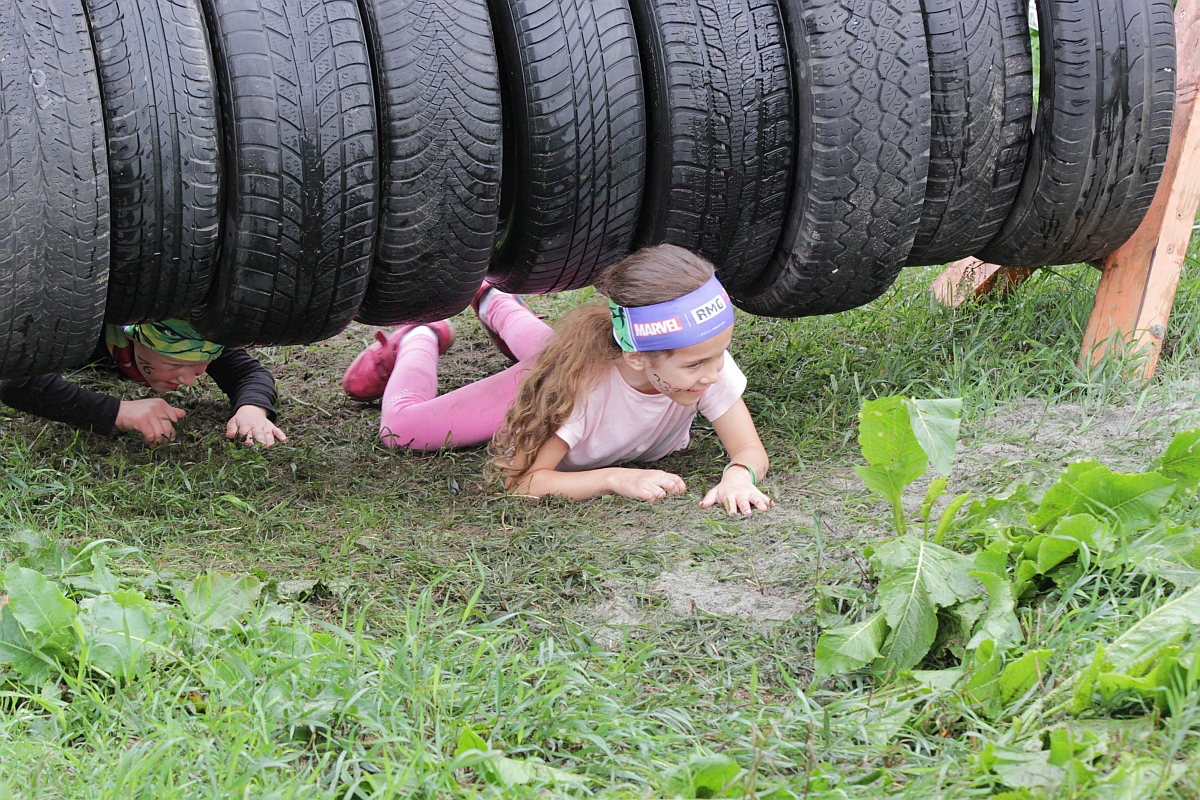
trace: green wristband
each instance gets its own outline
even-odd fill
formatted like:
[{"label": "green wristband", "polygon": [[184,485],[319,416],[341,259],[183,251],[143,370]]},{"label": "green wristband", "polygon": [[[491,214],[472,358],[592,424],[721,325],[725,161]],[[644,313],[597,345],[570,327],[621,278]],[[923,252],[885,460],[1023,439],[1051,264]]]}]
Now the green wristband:
[{"label": "green wristband", "polygon": [[751,477],[753,486],[757,487],[758,485],[756,472],[748,465],[741,462],[731,462],[722,470],[722,478],[731,467],[739,466],[747,470]]}]

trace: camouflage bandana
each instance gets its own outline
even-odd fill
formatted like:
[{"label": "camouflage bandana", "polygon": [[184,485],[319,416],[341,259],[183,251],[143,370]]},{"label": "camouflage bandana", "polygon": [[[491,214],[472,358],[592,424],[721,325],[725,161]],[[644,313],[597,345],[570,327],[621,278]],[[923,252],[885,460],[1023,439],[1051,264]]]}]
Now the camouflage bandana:
[{"label": "camouflage bandana", "polygon": [[204,339],[184,320],[168,320],[159,322],[124,326],[106,325],[106,342],[110,351],[121,348],[134,341],[162,355],[182,361],[197,362],[211,361],[219,357],[225,351],[223,346]]}]

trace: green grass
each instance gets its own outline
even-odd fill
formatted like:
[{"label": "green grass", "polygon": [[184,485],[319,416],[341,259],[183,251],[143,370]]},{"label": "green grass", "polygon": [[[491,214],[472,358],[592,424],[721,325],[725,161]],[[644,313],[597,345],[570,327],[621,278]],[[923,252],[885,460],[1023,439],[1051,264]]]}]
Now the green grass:
[{"label": "green grass", "polygon": [[[1087,437],[1110,456],[1145,466],[1194,405],[1200,281],[1185,273],[1156,381],[1146,388],[1130,380],[1129,359],[1082,371],[1074,366],[1098,276],[1083,266],[1043,271],[1008,296],[950,311],[931,303],[927,289],[936,269],[909,269],[879,302],[841,315],[796,320],[740,319],[733,353],[751,380],[748,398],[774,462],[768,484],[781,504],[771,515],[739,522],[694,507],[723,464],[716,438],[699,424],[692,448],[665,461],[689,481],[689,496],[652,507],[619,500],[531,503],[505,496],[482,479],[482,451],[420,455],[387,452],[374,443],[378,411],[345,402],[338,388],[341,370],[371,333],[362,327],[312,347],[260,351],[279,379],[288,445],[265,453],[238,449],[220,437],[227,410],[211,385],[180,393],[189,415],[177,444],[151,451],[132,437],[102,439],[0,410],[0,541],[29,529],[76,543],[105,537],[138,547],[157,571],[188,576],[209,567],[309,582],[294,633],[243,637],[152,684],[32,696],[0,691],[0,784],[19,797],[359,797],[475,795],[494,792],[453,748],[464,723],[515,758],[535,757],[590,778],[582,792],[640,796],[659,790],[671,770],[698,752],[725,752],[757,776],[754,789],[786,787],[797,796],[818,796],[832,774],[829,796],[958,797],[991,793],[972,765],[981,742],[962,733],[989,728],[946,699],[916,704],[903,726],[891,726],[889,699],[867,705],[873,687],[865,677],[811,683],[817,591],[852,592],[866,585],[859,551],[887,528],[890,513],[854,481],[856,413],[863,400],[890,394],[965,398],[961,488],[998,488],[1023,472],[1045,475],[1079,454],[1074,437]],[[1191,697],[1174,716],[1112,739],[1151,759],[1193,759],[1197,713]],[[1084,621],[1103,633],[1107,608],[1084,586],[1027,622],[1067,649]],[[464,321],[442,377],[449,389],[503,366],[472,321]],[[1062,425],[1050,438],[1020,427],[1030,408],[1043,409]],[[129,386],[86,369],[76,379],[128,397]],[[179,698],[201,678],[210,693],[203,713]],[[553,316],[578,297],[533,300]],[[1111,436],[1105,422],[1121,408],[1130,422]],[[1194,797],[1200,788],[1184,781],[1167,796]]]}]

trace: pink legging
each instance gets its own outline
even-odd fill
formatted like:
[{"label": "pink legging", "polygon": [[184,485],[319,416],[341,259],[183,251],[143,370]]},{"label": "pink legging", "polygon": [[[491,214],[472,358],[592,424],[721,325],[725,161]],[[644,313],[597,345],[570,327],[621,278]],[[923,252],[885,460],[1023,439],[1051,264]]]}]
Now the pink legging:
[{"label": "pink legging", "polygon": [[383,396],[380,427],[382,444],[388,448],[401,447],[423,451],[475,445],[489,441],[503,422],[505,414],[515,398],[521,378],[532,367],[533,359],[550,339],[553,330],[511,295],[494,293],[487,307],[487,325],[495,331],[518,359],[518,363],[503,371],[443,395],[437,396],[438,345],[432,336],[413,337],[402,344]]}]

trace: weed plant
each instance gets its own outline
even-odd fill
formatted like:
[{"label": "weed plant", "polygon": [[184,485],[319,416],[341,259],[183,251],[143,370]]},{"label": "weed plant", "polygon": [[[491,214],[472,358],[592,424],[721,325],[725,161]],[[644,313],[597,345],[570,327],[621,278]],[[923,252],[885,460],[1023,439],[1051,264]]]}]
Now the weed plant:
[{"label": "weed plant", "polygon": [[[936,306],[927,292],[936,269],[909,269],[881,300],[846,314],[796,320],[740,319],[733,353],[752,381],[748,399],[773,457],[777,514],[743,523],[697,513],[688,500],[649,508],[617,500],[533,505],[502,495],[481,479],[482,452],[405,455],[376,447],[373,415],[338,399],[339,374],[367,332],[303,349],[259,351],[281,380],[282,416],[293,443],[266,453],[237,449],[221,439],[222,397],[209,387],[182,393],[189,414],[177,444],[151,451],[134,440],[88,436],[0,410],[0,543],[35,537],[79,547],[104,538],[141,551],[114,556],[113,572],[165,606],[180,608],[170,586],[206,572],[256,573],[264,586],[261,601],[182,662],[159,663],[135,681],[112,680],[72,665],[44,689],[9,680],[0,690],[0,795],[35,798],[526,796],[546,788],[542,764],[582,777],[582,782],[551,780],[549,792],[617,796],[704,793],[719,779],[738,792],[801,797],[966,797],[1009,791],[982,762],[988,741],[1003,758],[1029,720],[991,717],[955,694],[893,696],[865,672],[814,680],[814,649],[825,621],[817,587],[846,610],[874,590],[863,548],[890,528],[894,508],[871,500],[860,488],[834,489],[860,461],[854,437],[862,403],[882,397],[962,398],[963,442],[987,440],[990,419],[1031,402],[1049,408],[1072,404],[1085,416],[1119,405],[1158,407],[1195,395],[1200,251],[1193,244],[1156,380],[1148,388],[1131,379],[1137,353],[1082,370],[1074,366],[1098,274],[1085,266],[1040,271],[1017,291],[954,310]],[[1166,705],[1124,703],[1094,710],[1096,742],[1111,796],[1196,797],[1197,693],[1180,690]],[[1174,586],[1131,571],[1081,575],[1019,618],[1027,642],[1060,653],[1088,652],[1175,595]],[[675,612],[657,586],[662,574],[698,563],[767,598],[777,586],[802,599],[794,614],[775,625],[732,615]],[[693,449],[668,461],[696,490],[721,467],[716,438],[698,428]],[[764,581],[758,554],[789,544],[791,570]],[[598,625],[597,609],[619,601],[645,623]],[[463,358],[474,370],[496,368],[472,349],[483,337],[461,325]],[[86,369],[72,376],[95,389],[126,391],[109,377]],[[532,300],[551,317],[581,297]],[[529,784],[489,783],[504,768],[531,775]],[[1188,766],[1170,781],[1146,764]],[[463,746],[465,729],[483,738],[488,753]],[[1172,524],[1195,525],[1199,511],[1190,503]],[[448,367],[444,386],[479,377]],[[1122,778],[1121,752],[1139,759]],[[1061,797],[1099,791],[1067,785]],[[64,597],[87,599],[59,580]],[[1014,477],[997,467],[999,486]]]}]

